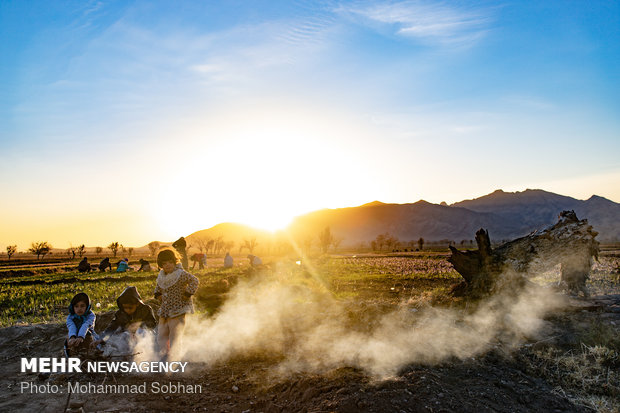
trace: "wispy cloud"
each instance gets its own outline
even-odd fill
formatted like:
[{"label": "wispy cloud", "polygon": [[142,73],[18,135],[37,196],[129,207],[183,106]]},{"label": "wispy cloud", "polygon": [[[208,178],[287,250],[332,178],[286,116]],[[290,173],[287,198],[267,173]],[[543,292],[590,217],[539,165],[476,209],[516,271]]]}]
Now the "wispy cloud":
[{"label": "wispy cloud", "polygon": [[467,9],[459,8],[448,3],[438,3],[422,1],[403,1],[399,2],[389,2],[374,4],[351,6],[340,6],[335,11],[356,18],[362,22],[374,25],[379,24],[393,26],[396,34],[435,44],[456,45],[469,44],[482,37],[488,30],[492,18],[488,10],[478,9]]}]

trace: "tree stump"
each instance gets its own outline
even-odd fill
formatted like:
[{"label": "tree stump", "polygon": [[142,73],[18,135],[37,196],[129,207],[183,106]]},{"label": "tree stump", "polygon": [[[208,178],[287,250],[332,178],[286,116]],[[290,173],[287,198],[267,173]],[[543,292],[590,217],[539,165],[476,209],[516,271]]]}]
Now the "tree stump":
[{"label": "tree stump", "polygon": [[452,263],[457,272],[463,277],[464,281],[454,292],[475,296],[488,295],[501,288],[519,288],[528,282],[527,278],[541,272],[547,271],[561,264],[561,276],[560,283],[571,293],[583,292],[587,296],[586,284],[592,263],[592,257],[598,260],[599,243],[595,238],[597,234],[588,223],[586,219],[579,220],[574,211],[562,211],[555,225],[503,244],[493,250],[488,231],[481,229],[475,233],[478,250],[462,252],[450,246],[452,254],[448,261]]}]

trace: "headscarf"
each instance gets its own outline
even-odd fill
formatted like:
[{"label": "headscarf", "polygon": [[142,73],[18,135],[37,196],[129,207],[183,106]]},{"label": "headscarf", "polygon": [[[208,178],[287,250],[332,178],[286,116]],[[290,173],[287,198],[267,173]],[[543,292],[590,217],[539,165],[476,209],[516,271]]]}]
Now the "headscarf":
[{"label": "headscarf", "polygon": [[[70,316],[76,325],[78,330],[84,322],[91,311],[91,304],[89,296],[85,292],[80,292],[73,297],[70,304],[69,309]],[[79,302],[86,302],[87,306],[86,310],[83,315],[76,315],[74,309],[74,305]]]}]

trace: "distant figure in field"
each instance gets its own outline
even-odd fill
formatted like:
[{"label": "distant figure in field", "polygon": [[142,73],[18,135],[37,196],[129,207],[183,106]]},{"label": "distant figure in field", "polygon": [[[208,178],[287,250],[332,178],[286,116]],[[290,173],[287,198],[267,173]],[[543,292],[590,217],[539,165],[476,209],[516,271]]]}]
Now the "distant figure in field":
[{"label": "distant figure in field", "polygon": [[99,267],[99,271],[101,272],[105,272],[108,267],[111,272],[112,270],[112,266],[108,257],[106,257],[100,262]]},{"label": "distant figure in field", "polygon": [[138,270],[139,271],[152,271],[150,264],[147,260],[141,258],[139,262],[141,266]]},{"label": "distant figure in field", "polygon": [[232,268],[233,266],[233,259],[229,252],[226,252],[226,255],[224,259],[224,268]]},{"label": "distant figure in field", "polygon": [[179,239],[172,244],[172,246],[181,256],[181,262],[183,266],[184,269],[188,269],[189,264],[188,263],[188,258],[186,250],[187,243],[184,237],[180,237]]},{"label": "distant figure in field", "polygon": [[124,259],[118,262],[117,264],[117,268],[116,272],[118,273],[121,272],[125,272],[129,270],[128,258],[124,258]]},{"label": "distant figure in field", "polygon": [[252,267],[256,267],[262,265],[262,260],[258,257],[250,254],[246,257],[250,260],[250,264]]},{"label": "distant figure in field", "polygon": [[204,269],[207,264],[207,258],[206,254],[200,253],[196,253],[191,256],[191,259],[193,263],[192,270],[195,268],[197,262],[199,265],[199,269]]},{"label": "distant figure in field", "polygon": [[90,272],[91,270],[91,266],[88,262],[86,257],[84,257],[80,262],[78,265],[78,271],[81,273]]}]

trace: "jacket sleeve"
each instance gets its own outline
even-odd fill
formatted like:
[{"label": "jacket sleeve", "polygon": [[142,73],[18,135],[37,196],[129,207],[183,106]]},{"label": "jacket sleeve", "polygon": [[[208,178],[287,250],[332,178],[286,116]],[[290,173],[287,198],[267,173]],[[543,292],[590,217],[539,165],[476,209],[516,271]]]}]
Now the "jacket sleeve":
[{"label": "jacket sleeve", "polygon": [[118,312],[116,312],[113,319],[106,328],[101,335],[105,336],[111,334],[112,334],[116,331],[119,326],[119,321]]},{"label": "jacket sleeve", "polygon": [[68,331],[68,336],[69,338],[77,336],[77,329],[75,324],[72,319],[70,315],[67,317],[66,324]]},{"label": "jacket sleeve", "polygon": [[149,328],[155,328],[157,325],[157,321],[155,318],[153,310],[150,306],[147,305],[147,310],[148,312],[145,320],[144,321],[145,325]]},{"label": "jacket sleeve", "polygon": [[162,294],[162,290],[157,283],[154,291],[154,297],[157,298],[158,296]]},{"label": "jacket sleeve", "polygon": [[94,332],[94,328],[96,317],[95,315],[92,311],[87,317],[86,319],[80,328],[80,329],[77,335],[79,337],[84,338],[89,330],[92,332],[90,333]]},{"label": "jacket sleeve", "polygon": [[193,275],[189,273],[186,273],[189,279],[188,278],[188,283],[185,289],[185,292],[191,295],[195,294],[198,288],[199,282],[198,278]]}]

